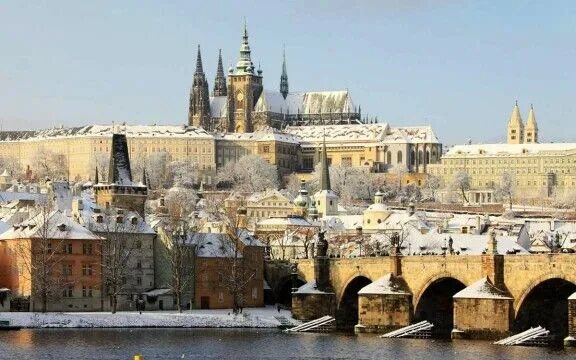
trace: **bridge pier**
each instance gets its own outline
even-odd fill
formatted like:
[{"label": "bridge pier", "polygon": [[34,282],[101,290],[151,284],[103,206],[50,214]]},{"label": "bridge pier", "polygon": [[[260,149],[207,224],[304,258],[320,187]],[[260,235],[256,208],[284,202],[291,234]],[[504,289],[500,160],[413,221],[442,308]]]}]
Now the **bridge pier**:
[{"label": "bridge pier", "polygon": [[568,298],[568,336],[564,340],[564,345],[567,346],[576,347],[576,292]]},{"label": "bridge pier", "polygon": [[454,306],[454,328],[451,335],[453,339],[500,339],[508,336],[514,319],[513,302],[513,298],[507,296],[505,292],[497,288],[490,282],[489,278],[486,277],[464,289],[453,296]]},{"label": "bridge pier", "polygon": [[358,293],[358,325],[355,326],[355,333],[384,333],[410,325],[413,317],[412,295],[408,289],[403,279],[397,277],[390,273],[361,289]]}]

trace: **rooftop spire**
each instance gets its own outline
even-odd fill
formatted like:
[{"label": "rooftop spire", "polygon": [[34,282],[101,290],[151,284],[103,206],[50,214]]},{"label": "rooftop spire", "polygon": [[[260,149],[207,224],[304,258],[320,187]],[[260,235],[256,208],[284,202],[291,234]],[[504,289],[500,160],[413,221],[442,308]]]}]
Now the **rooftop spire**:
[{"label": "rooftop spire", "polygon": [[285,100],[289,92],[288,77],[286,67],[286,61],[285,46],[283,50],[283,55],[282,72],[280,82],[280,92],[284,98]]},{"label": "rooftop spire", "polygon": [[320,190],[331,190],[331,187],[329,173],[329,168],[327,154],[325,138],[325,131],[324,129],[323,139],[321,163],[321,171],[320,186]]},{"label": "rooftop spire", "polygon": [[213,95],[216,96],[226,96],[227,92],[226,79],[224,74],[222,58],[221,50],[220,48],[218,59],[217,72],[214,85]]},{"label": "rooftop spire", "polygon": [[242,42],[240,50],[240,57],[237,63],[236,68],[236,72],[234,73],[241,74],[245,74],[247,73],[252,74],[254,69],[253,70],[253,65],[251,59],[251,52],[248,40],[248,36],[246,20],[245,18],[244,23],[244,30]]}]

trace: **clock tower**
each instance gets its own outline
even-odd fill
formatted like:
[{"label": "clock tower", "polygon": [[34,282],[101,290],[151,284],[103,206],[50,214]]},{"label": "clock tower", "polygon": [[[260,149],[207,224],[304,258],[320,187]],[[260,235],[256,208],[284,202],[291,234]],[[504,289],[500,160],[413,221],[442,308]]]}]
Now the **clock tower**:
[{"label": "clock tower", "polygon": [[259,68],[255,73],[255,68],[251,60],[251,51],[249,46],[247,29],[245,23],[243,38],[240,51],[240,58],[235,68],[229,68],[228,85],[228,108],[227,131],[240,133],[253,132],[252,112],[256,103],[262,92],[262,72]]}]

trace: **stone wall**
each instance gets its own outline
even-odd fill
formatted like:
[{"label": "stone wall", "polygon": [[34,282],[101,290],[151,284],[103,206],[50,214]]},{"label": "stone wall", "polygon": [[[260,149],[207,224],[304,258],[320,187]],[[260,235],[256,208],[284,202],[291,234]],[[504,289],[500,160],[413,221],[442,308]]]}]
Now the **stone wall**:
[{"label": "stone wall", "polygon": [[334,316],[336,315],[336,299],[334,293],[306,293],[302,294],[293,294],[292,299],[292,316],[296,319],[306,321],[314,320],[327,315]]},{"label": "stone wall", "polygon": [[458,338],[499,339],[507,337],[514,318],[512,304],[512,300],[502,299],[470,298],[456,298],[454,301],[454,328],[458,330],[453,332],[453,337]]},{"label": "stone wall", "polygon": [[390,294],[370,295],[359,295],[358,300],[359,305],[358,324],[356,327],[356,332],[374,332],[383,333],[409,325],[411,323],[413,311],[411,295],[395,294]]}]

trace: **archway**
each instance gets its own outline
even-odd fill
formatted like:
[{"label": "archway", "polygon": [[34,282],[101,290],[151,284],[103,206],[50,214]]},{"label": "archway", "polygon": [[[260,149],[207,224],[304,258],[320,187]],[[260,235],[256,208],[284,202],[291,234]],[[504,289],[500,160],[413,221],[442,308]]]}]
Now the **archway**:
[{"label": "archway", "polygon": [[465,288],[465,285],[460,281],[450,277],[445,277],[436,280],[429,285],[421,295],[417,305],[414,318],[415,322],[418,322],[426,320],[434,324],[433,333],[434,337],[448,338],[453,328],[453,297],[456,293]]},{"label": "archway", "polygon": [[363,276],[358,276],[349,282],[342,294],[338,307],[336,318],[338,329],[347,331],[353,329],[358,322],[358,291],[372,282],[371,280]]},{"label": "archway", "polygon": [[519,332],[535,326],[541,326],[549,330],[553,340],[561,340],[568,334],[568,307],[567,298],[576,291],[576,284],[560,278],[553,278],[544,281],[533,287],[520,304],[516,316],[513,327],[514,332]]},{"label": "archway", "polygon": [[[274,296],[275,294],[275,302],[280,304],[290,309],[292,305],[292,280],[291,275],[283,278],[278,284],[275,289]],[[296,286],[299,287],[305,284],[305,281],[299,278],[297,278],[296,282]]]}]

